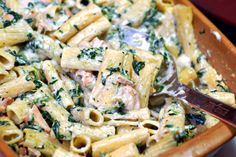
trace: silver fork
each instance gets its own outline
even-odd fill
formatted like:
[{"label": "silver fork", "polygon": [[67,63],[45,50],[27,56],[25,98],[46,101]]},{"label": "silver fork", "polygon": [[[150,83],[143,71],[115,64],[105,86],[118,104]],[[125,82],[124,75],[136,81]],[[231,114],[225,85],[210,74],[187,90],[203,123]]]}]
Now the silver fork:
[{"label": "silver fork", "polygon": [[[170,53],[169,55],[168,53],[169,58],[167,66],[165,69],[161,68],[162,71],[160,72],[159,79],[159,84],[164,85],[164,88],[160,91],[153,93],[152,98],[165,95],[171,96],[186,102],[192,106],[204,111],[226,123],[236,128],[236,109],[222,102],[212,98],[179,82],[177,75],[176,65],[174,60]],[[149,43],[144,43],[148,37],[148,36],[149,35],[142,31],[126,26],[122,26],[123,39],[121,39],[122,41],[131,46],[143,49]],[[142,43],[138,42],[136,41],[142,41]]]}]

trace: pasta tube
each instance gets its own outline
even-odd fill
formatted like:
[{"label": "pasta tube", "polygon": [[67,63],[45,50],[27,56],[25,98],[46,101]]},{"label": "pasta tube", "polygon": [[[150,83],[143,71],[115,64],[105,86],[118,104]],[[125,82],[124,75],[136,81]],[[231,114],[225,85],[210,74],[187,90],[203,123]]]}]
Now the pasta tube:
[{"label": "pasta tube", "polygon": [[2,29],[0,29],[0,47],[15,45],[15,44],[22,43],[26,41],[29,41],[33,36],[33,31],[31,27],[23,20],[21,20],[19,21],[13,25],[10,26]]},{"label": "pasta tube", "polygon": [[87,125],[96,126],[100,126],[102,125],[104,121],[104,117],[103,116],[98,110],[91,108],[84,108],[76,107],[78,108],[74,108],[71,113],[72,113],[73,116],[76,121],[80,121],[85,124]]},{"label": "pasta tube", "polygon": [[8,70],[12,69],[14,67],[15,61],[15,57],[9,53],[5,51],[10,50],[5,48],[0,48],[0,64],[2,64],[5,69]]},{"label": "pasta tube", "polygon": [[0,84],[2,84],[6,82],[10,81],[17,78],[17,77],[16,73],[12,70],[8,72],[6,71],[1,71],[1,65],[0,68]]},{"label": "pasta tube", "polygon": [[71,141],[70,146],[70,150],[78,154],[82,155],[86,155],[90,149],[91,147],[91,140],[88,136],[82,135],[78,135],[74,137]]},{"label": "pasta tube", "polygon": [[52,157],[63,157],[61,156],[68,157],[83,157],[75,153],[67,151],[66,150],[59,147],[59,149],[58,147],[54,153],[53,153]]},{"label": "pasta tube", "polygon": [[108,156],[113,157],[122,157],[120,156],[125,157],[139,157],[139,155],[140,157],[139,152],[136,145],[134,143],[130,143],[130,144],[125,145],[117,149],[109,154]]},{"label": "pasta tube", "polygon": [[14,80],[12,80],[1,85],[0,86],[0,97],[5,97],[3,98],[10,97],[16,97],[16,96],[32,90],[35,88],[35,85],[33,81],[29,80],[28,81],[26,76],[22,76],[22,77],[17,78]]},{"label": "pasta tube", "polygon": [[149,135],[149,134],[147,129],[139,129],[130,132],[126,134],[115,135],[107,138],[103,140],[96,142],[92,144],[92,149],[93,155],[94,157],[98,157],[100,153],[108,153],[113,151],[117,149],[126,144],[133,143],[138,144],[143,142],[146,141]]},{"label": "pasta tube", "polygon": [[147,108],[143,108],[139,110],[136,110],[128,111],[126,114],[122,115],[118,113],[108,114],[104,114],[104,117],[107,119],[128,120],[138,120],[143,121],[141,120],[146,120],[150,119],[150,110]]},{"label": "pasta tube", "polygon": [[144,155],[146,157],[156,157],[160,155],[162,153],[176,146],[177,144],[177,142],[175,140],[173,135],[171,134],[169,134],[167,135],[161,139],[155,144],[150,146],[150,147],[145,150]]},{"label": "pasta tube", "polygon": [[7,106],[7,113],[8,117],[12,120],[17,124],[19,124],[23,122],[28,112],[31,108],[29,105],[29,102],[26,100],[22,100],[19,98],[17,98],[12,104]]},{"label": "pasta tube", "polygon": [[111,26],[111,24],[106,17],[101,17],[96,21],[92,23],[88,26],[79,32],[73,37],[69,40],[67,44],[70,46],[77,46],[80,42],[85,41],[90,41],[97,36],[98,36],[106,32]]},{"label": "pasta tube", "polygon": [[53,35],[60,40],[60,41],[65,42],[68,40],[79,31],[83,29],[90,24],[102,16],[102,14],[101,9],[97,6],[93,4],[90,4],[88,7],[84,8],[84,9],[73,16],[56,31]]},{"label": "pasta tube", "polygon": [[49,86],[55,94],[56,100],[61,104],[62,104],[64,108],[70,108],[74,106],[74,103],[67,90],[66,90],[65,86],[63,82],[60,78],[57,72],[52,63],[53,62],[48,61],[44,61],[42,64],[42,68],[43,70],[49,85]]},{"label": "pasta tube", "polygon": [[99,69],[102,63],[104,52],[105,52],[103,48],[82,48],[84,49],[76,48],[65,48],[63,51],[62,57],[61,60],[61,66],[64,68],[74,69],[78,69],[92,71],[99,71]]},{"label": "pasta tube", "polygon": [[25,146],[34,149],[39,150],[42,154],[52,156],[53,154],[59,146],[58,141],[54,139],[51,138],[47,133],[36,130],[25,128],[27,129],[24,129],[25,136],[25,140],[23,144]]},{"label": "pasta tube", "polygon": [[159,128],[159,122],[158,121],[150,120],[145,120],[140,123],[140,128],[147,128],[148,129],[150,134],[156,134]]},{"label": "pasta tube", "polygon": [[135,0],[133,5],[131,5],[128,9],[127,7],[127,11],[121,16],[121,21],[122,19],[123,23],[133,25],[131,26],[137,27],[141,25],[145,16],[145,12],[148,11],[151,6],[151,1],[149,0],[145,1],[141,0]]},{"label": "pasta tube", "polygon": [[7,117],[2,116],[1,118],[0,116],[0,137],[8,144],[12,144],[16,143],[21,140],[23,139],[23,132],[15,126],[15,124]]}]

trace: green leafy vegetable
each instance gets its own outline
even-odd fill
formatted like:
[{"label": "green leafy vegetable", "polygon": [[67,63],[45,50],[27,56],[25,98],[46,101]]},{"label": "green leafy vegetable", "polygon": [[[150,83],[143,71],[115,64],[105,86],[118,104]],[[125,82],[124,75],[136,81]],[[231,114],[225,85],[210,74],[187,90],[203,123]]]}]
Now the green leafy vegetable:
[{"label": "green leafy vegetable", "polygon": [[54,121],[53,126],[52,124],[52,129],[57,139],[62,139],[66,136],[60,134],[59,130],[60,128],[60,123],[58,121]]},{"label": "green leafy vegetable", "polygon": [[11,124],[7,121],[0,121],[0,126],[7,126]]},{"label": "green leafy vegetable", "polygon": [[44,96],[40,97],[35,99],[32,103],[35,104],[40,105],[38,106],[43,107],[47,105],[45,103],[49,101],[50,98],[48,98],[50,97],[45,94]]},{"label": "green leafy vegetable", "polygon": [[145,19],[144,17],[143,24],[147,27],[153,26],[151,27],[155,28],[162,23],[161,22],[159,19],[161,14],[156,8],[150,8],[145,14]]},{"label": "green leafy vegetable", "polygon": [[52,126],[54,120],[53,119],[49,113],[50,112],[44,111],[42,111],[42,115],[45,120],[50,127]]},{"label": "green leafy vegetable", "polygon": [[28,125],[26,125],[22,128],[24,129],[28,128],[31,129],[39,131],[37,132],[42,132],[43,130],[40,126],[32,124]]},{"label": "green leafy vegetable", "polygon": [[64,91],[63,87],[62,89],[61,87],[59,90],[58,89],[54,95],[54,98],[59,102],[61,102],[61,97],[60,92]]},{"label": "green leafy vegetable", "polygon": [[119,18],[121,15],[120,14],[116,12],[116,8],[111,6],[102,6],[101,9],[103,14],[107,17],[109,21],[112,21],[112,19]]},{"label": "green leafy vegetable", "polygon": [[124,103],[120,102],[119,101],[118,105],[110,109],[104,111],[105,114],[109,114],[118,113],[122,115],[126,114],[125,105]]},{"label": "green leafy vegetable", "polygon": [[52,81],[47,84],[51,85],[55,84],[58,80],[54,77],[52,77]]},{"label": "green leafy vegetable", "polygon": [[134,70],[137,75],[139,75],[139,73],[145,66],[145,62],[141,62],[133,61],[132,65]]},{"label": "green leafy vegetable", "polygon": [[82,58],[95,59],[97,55],[98,56],[99,54],[99,56],[103,54],[104,50],[101,46],[100,48],[85,48],[81,50],[81,54],[78,55],[77,58],[80,59]]},{"label": "green leafy vegetable", "polygon": [[4,20],[3,22],[3,26],[6,27],[7,27],[15,23],[23,17],[19,14],[13,11],[5,5],[5,3],[1,0],[0,2],[0,6],[4,11],[5,13],[10,15],[14,17],[13,18],[12,20]]}]

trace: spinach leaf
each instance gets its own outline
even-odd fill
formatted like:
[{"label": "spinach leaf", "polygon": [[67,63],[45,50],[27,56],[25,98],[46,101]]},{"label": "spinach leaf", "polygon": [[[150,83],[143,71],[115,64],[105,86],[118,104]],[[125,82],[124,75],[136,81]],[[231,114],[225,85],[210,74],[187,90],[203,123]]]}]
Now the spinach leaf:
[{"label": "spinach leaf", "polygon": [[85,48],[81,50],[81,52],[77,57],[78,59],[82,58],[91,59],[95,59],[97,55],[98,56],[99,56],[103,54],[104,50],[101,46],[100,48]]},{"label": "spinach leaf", "polygon": [[0,126],[7,126],[11,124],[7,121],[0,121]]},{"label": "spinach leaf", "polygon": [[201,124],[202,125],[205,123],[206,119],[204,114],[202,113],[188,113],[190,114],[186,114],[186,119],[190,124],[199,125]]},{"label": "spinach leaf", "polygon": [[143,25],[147,27],[153,26],[151,27],[155,28],[162,23],[161,22],[159,19],[161,14],[156,8],[151,8],[145,13],[145,17],[143,21]]},{"label": "spinach leaf", "polygon": [[13,19],[11,20],[4,20],[3,23],[3,27],[7,27],[15,23],[23,17],[19,14],[13,11],[5,5],[5,3],[1,0],[0,2],[0,6],[4,11],[6,13],[11,15],[12,17],[13,15]]},{"label": "spinach leaf", "polygon": [[119,101],[118,105],[110,109],[105,110],[104,112],[105,114],[109,114],[118,113],[122,115],[126,114],[125,105],[124,103],[120,102]]},{"label": "spinach leaf", "polygon": [[145,62],[141,62],[133,61],[132,65],[134,70],[137,75],[139,75],[139,73],[145,66]]},{"label": "spinach leaf", "polygon": [[43,110],[42,115],[43,117],[47,123],[51,128],[52,125],[54,120],[53,119],[49,113],[50,112],[44,111]]},{"label": "spinach leaf", "polygon": [[52,129],[57,139],[62,139],[66,136],[60,134],[59,130],[60,128],[60,123],[58,121],[54,121],[53,126],[52,124]]},{"label": "spinach leaf", "polygon": [[39,132],[42,132],[43,130],[40,126],[32,124],[28,124],[30,125],[26,125],[22,128],[24,129],[27,128],[31,129],[36,130]]},{"label": "spinach leaf", "polygon": [[107,17],[109,21],[112,21],[112,19],[119,18],[121,15],[120,14],[116,12],[116,8],[111,6],[101,6],[102,13]]}]

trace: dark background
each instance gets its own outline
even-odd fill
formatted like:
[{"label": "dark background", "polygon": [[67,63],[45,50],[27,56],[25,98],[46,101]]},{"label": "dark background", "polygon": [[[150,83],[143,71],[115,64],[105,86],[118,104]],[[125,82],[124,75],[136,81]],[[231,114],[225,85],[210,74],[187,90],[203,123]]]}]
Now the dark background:
[{"label": "dark background", "polygon": [[[236,24],[235,26],[236,18],[236,0],[216,0],[209,2],[210,0],[192,0],[192,1],[199,10],[219,28],[222,32],[222,33],[226,35],[229,40],[235,45],[236,45]],[[227,22],[227,18],[231,20],[231,22]],[[223,5],[223,4],[227,4],[228,5]],[[209,6],[205,5],[208,4]]]}]

